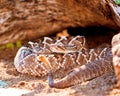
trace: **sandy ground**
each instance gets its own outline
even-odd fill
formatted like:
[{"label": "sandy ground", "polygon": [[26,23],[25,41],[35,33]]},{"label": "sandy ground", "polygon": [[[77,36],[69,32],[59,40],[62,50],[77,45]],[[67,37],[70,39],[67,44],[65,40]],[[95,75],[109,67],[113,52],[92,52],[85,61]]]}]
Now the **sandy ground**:
[{"label": "sandy ground", "polygon": [[[41,78],[39,77],[35,77],[27,75],[25,75],[21,74],[16,71],[14,66],[13,63],[14,57],[18,48],[13,48],[15,49],[6,49],[0,50],[0,79],[7,83],[8,85],[4,88],[0,88],[0,96],[120,96],[120,90],[115,86],[116,82],[115,76],[114,72],[109,73],[105,74],[104,75],[94,79],[90,81],[84,82],[82,84],[78,84],[78,85],[63,89],[60,89],[50,88],[47,83],[47,76]],[[58,72],[59,78],[56,78],[57,80],[63,77],[67,74],[63,74],[59,73]]]}]

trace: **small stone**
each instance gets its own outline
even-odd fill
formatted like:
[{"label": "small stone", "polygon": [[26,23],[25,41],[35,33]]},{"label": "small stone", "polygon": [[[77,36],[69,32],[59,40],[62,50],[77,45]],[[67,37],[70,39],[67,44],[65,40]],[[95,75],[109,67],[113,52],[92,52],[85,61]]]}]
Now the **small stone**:
[{"label": "small stone", "polygon": [[4,81],[0,80],[0,88],[3,88],[7,86],[8,84]]}]

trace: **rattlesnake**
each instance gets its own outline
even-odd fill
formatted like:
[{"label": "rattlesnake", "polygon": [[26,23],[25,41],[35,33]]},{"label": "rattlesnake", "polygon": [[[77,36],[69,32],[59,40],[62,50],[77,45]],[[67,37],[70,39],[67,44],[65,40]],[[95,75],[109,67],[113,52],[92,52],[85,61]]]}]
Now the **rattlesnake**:
[{"label": "rattlesnake", "polygon": [[[48,76],[49,86],[52,87],[59,88],[63,88],[71,86],[94,78],[99,76],[105,73],[109,72],[113,70],[112,61],[112,55],[111,48],[107,46],[103,47],[96,48],[90,49],[87,48],[86,41],[84,36],[78,36],[74,37],[62,37],[59,39],[54,39],[46,37],[38,43],[29,42],[29,44],[32,46],[26,47],[24,46],[19,49],[16,55],[14,60],[14,64],[17,70],[22,73],[25,73],[36,76],[44,76],[48,74]],[[65,69],[69,69],[67,68],[71,68],[73,71],[69,74],[64,78],[59,81],[55,82],[54,83],[53,77],[53,73],[54,75],[57,70]],[[80,66],[77,69],[76,67]],[[76,69],[73,70],[73,68],[76,68]]]}]

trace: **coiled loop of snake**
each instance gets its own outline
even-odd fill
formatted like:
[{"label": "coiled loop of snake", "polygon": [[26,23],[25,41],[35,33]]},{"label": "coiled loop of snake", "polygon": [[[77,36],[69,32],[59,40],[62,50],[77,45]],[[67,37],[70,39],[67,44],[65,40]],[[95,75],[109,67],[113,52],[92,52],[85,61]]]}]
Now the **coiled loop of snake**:
[{"label": "coiled loop of snake", "polygon": [[[94,49],[88,49],[86,48],[85,39],[83,36],[77,36],[73,38],[69,38],[63,37],[57,40],[52,39],[47,37],[47,38],[44,39],[42,43],[37,43],[29,42],[31,46],[31,48],[25,47],[21,47],[18,51],[14,61],[14,64],[17,70],[22,73],[25,73],[36,76],[44,76],[48,74],[49,84],[50,87],[61,88],[63,88],[71,86],[82,82],[99,76],[103,74],[112,70],[113,70],[112,65],[112,59],[111,48],[107,47],[104,48],[102,47]],[[53,75],[57,70],[62,69],[60,68],[68,69],[69,67],[74,68],[77,66],[75,65],[79,65],[80,67],[62,79],[60,81],[54,82]]]}]

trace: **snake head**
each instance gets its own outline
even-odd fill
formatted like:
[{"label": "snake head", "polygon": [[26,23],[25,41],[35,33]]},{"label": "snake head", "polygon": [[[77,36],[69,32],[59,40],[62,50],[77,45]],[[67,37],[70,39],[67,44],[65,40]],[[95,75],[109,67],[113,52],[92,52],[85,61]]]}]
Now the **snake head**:
[{"label": "snake head", "polygon": [[20,48],[16,54],[15,58],[14,59],[14,64],[16,68],[19,64],[19,62],[20,62],[27,56],[33,53],[32,49],[28,48],[29,47],[24,47],[24,46]]}]

